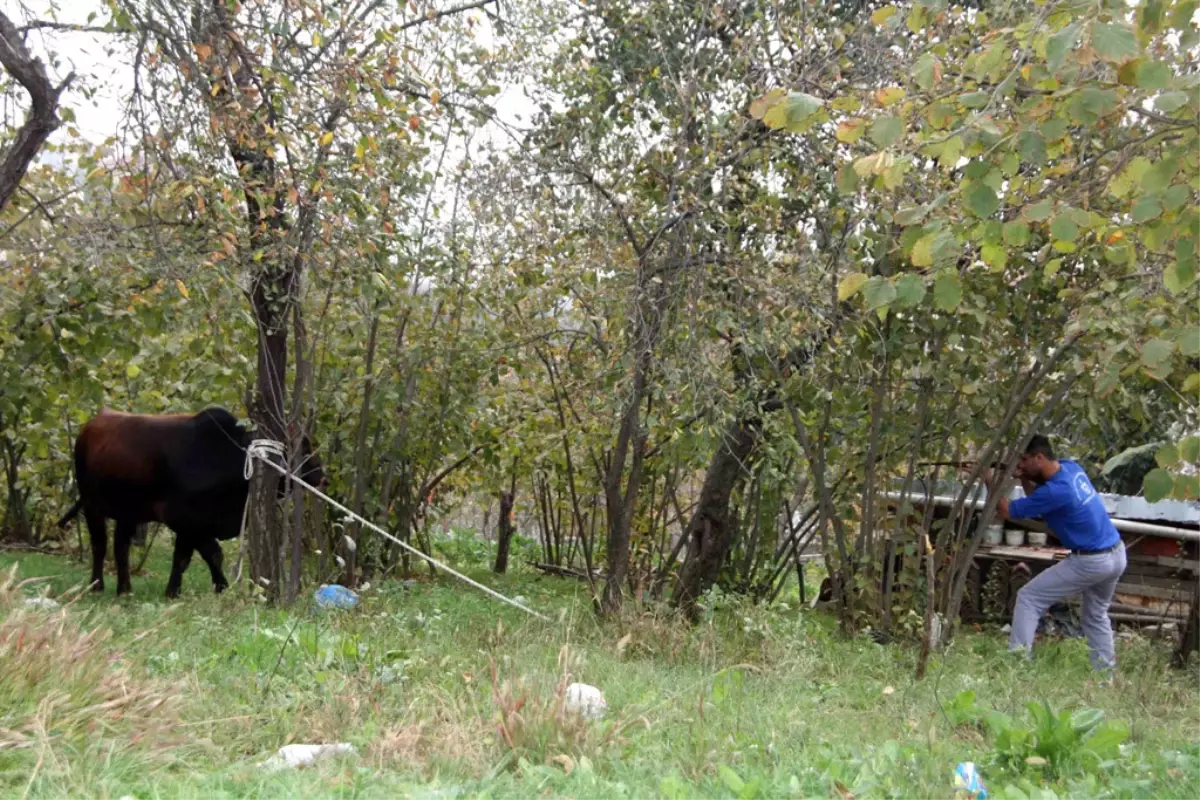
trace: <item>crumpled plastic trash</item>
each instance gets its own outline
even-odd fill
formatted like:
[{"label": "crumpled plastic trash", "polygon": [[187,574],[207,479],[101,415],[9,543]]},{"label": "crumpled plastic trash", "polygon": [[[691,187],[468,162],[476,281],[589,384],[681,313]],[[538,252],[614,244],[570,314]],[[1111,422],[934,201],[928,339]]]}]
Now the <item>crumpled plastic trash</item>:
[{"label": "crumpled plastic trash", "polygon": [[986,800],[988,793],[981,778],[972,762],[964,762],[958,764],[955,770],[954,778],[955,796],[961,798],[971,798],[975,800]]},{"label": "crumpled plastic trash", "polygon": [[565,706],[566,710],[579,712],[586,719],[595,719],[601,717],[607,709],[607,703],[602,693],[597,687],[581,683],[572,683],[567,688]]},{"label": "crumpled plastic trash", "polygon": [[317,605],[322,608],[351,608],[357,605],[359,601],[358,595],[350,589],[336,584],[331,585],[323,585],[314,592],[314,599]]},{"label": "crumpled plastic trash", "polygon": [[28,607],[35,607],[50,611],[57,610],[61,607],[59,602],[51,598],[40,596],[25,598],[24,605]]},{"label": "crumpled plastic trash", "polygon": [[275,755],[263,762],[259,766],[268,769],[275,769],[296,768],[310,765],[317,761],[344,754],[357,754],[357,749],[350,743],[333,743],[331,744],[291,744],[280,748]]}]

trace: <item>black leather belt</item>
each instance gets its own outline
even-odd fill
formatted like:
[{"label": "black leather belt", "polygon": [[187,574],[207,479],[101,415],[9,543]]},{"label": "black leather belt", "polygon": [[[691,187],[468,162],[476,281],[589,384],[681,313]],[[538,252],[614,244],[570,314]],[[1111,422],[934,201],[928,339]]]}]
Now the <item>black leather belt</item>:
[{"label": "black leather belt", "polygon": [[1093,550],[1089,550],[1073,549],[1070,551],[1071,555],[1085,555],[1102,554],[1111,552],[1121,545],[1121,541],[1119,541],[1110,547]]}]

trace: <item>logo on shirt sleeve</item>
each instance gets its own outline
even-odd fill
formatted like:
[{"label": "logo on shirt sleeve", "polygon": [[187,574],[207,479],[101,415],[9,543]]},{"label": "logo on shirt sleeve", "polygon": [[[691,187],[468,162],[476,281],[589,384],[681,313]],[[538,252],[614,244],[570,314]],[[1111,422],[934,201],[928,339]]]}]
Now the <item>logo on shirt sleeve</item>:
[{"label": "logo on shirt sleeve", "polygon": [[1087,503],[1096,497],[1095,491],[1086,475],[1081,472],[1076,475],[1073,481],[1073,486],[1078,502],[1082,505]]}]

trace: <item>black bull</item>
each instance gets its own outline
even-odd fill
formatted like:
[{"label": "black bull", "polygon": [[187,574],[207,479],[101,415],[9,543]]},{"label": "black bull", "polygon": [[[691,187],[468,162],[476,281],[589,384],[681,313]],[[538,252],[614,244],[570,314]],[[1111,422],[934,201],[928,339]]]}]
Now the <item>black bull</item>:
[{"label": "black bull", "polygon": [[[245,450],[255,436],[239,426],[235,417],[225,409],[214,406],[196,414],[154,415],[130,414],[104,409],[81,428],[74,447],[74,467],[79,499],[57,523],[61,527],[83,510],[92,545],[92,589],[103,591],[103,566],[107,549],[107,518],[115,519],[114,552],[118,575],[117,594],[131,591],[128,557],[130,544],[140,524],[158,521],[176,533],[172,568],[166,591],[167,598],[178,596],[183,575],[194,552],[198,552],[210,569],[215,591],[219,593],[227,587],[219,541],[236,538],[240,532],[249,483],[244,477]],[[304,459],[298,475],[313,486],[324,484],[324,472],[307,436],[303,436],[301,447]],[[287,487],[280,481],[280,496]]]}]

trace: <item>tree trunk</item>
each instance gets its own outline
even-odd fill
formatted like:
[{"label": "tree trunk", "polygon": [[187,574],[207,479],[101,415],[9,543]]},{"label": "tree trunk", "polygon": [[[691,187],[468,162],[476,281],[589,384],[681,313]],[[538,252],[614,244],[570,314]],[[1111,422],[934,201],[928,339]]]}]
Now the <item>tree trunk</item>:
[{"label": "tree trunk", "polygon": [[731,550],[736,529],[730,522],[730,500],[736,486],[748,473],[747,462],[759,438],[762,422],[757,419],[737,419],[729,426],[709,464],[696,509],[683,534],[688,543],[688,553],[676,584],[673,603],[693,620],[697,612],[696,603],[715,581]]},{"label": "tree trunk", "polygon": [[1184,631],[1171,662],[1174,668],[1184,668],[1188,664],[1190,652],[1200,650],[1200,579],[1195,584],[1190,609]]},{"label": "tree trunk", "polygon": [[515,497],[515,475],[513,488],[500,494],[500,509],[498,519],[498,540],[496,557],[492,571],[503,575],[507,569],[511,540],[514,532],[513,519],[513,509]]},{"label": "tree trunk", "polygon": [[497,549],[493,571],[499,574],[504,574],[507,569],[510,545],[513,532],[512,515],[514,498],[512,492],[502,492],[499,497],[500,503],[500,511],[498,519]]},{"label": "tree trunk", "polygon": [[[358,516],[363,514],[368,476],[366,464],[367,454],[367,438],[374,385],[373,364],[375,355],[379,322],[379,315],[374,315],[369,326],[364,369],[366,378],[355,438],[354,463],[354,491],[351,508]],[[347,553],[345,573],[341,583],[348,587],[355,587],[357,583],[357,564],[362,525],[356,520],[350,525],[350,536],[356,547]]]}]

